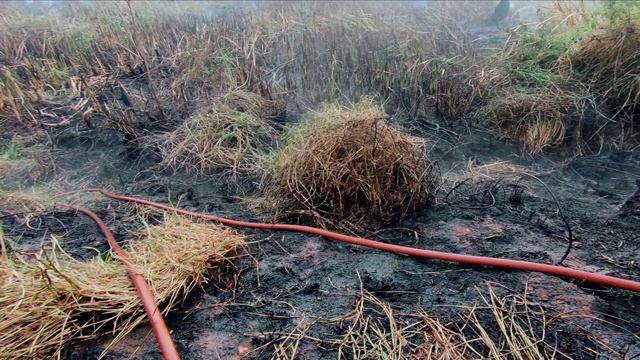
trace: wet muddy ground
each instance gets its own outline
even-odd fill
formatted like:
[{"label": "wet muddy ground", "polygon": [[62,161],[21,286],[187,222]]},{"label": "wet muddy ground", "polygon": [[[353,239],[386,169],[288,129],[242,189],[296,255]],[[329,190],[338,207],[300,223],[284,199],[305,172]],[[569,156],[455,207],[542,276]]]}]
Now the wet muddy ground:
[{"label": "wet muddy ground", "polygon": [[[489,286],[501,294],[525,294],[529,302],[543,306],[548,324],[545,341],[558,351],[557,358],[588,359],[631,359],[640,354],[640,294],[579,283],[544,274],[479,267],[413,258],[354,246],[311,235],[242,229],[252,242],[249,253],[239,261],[236,287],[231,291],[222,284],[211,283],[189,295],[184,303],[166,319],[182,359],[271,359],[274,347],[289,333],[309,320],[338,318],[352,311],[357,294],[363,287],[403,315],[423,311],[445,322],[460,323],[463,308],[481,304]],[[411,132],[430,140],[430,158],[437,161],[442,175],[450,179],[438,196],[438,206],[411,216],[396,227],[358,235],[385,242],[433,250],[525,260],[551,264],[558,262],[567,249],[567,231],[550,192],[556,197],[574,235],[574,247],[564,262],[564,266],[640,281],[640,218],[635,211],[620,212],[622,204],[637,190],[636,179],[640,179],[639,156],[610,152],[569,160],[561,155],[531,156],[521,152],[517,144],[495,137],[492,130],[471,123],[452,125],[436,119],[403,123]],[[102,131],[86,141],[59,138],[54,152],[57,165],[68,181],[161,202],[177,204],[181,208],[240,220],[267,221],[269,215],[256,212],[244,198],[259,195],[250,191],[243,195],[225,182],[187,174],[156,170],[149,159],[127,156],[119,135]],[[23,247],[42,238],[42,231],[64,235],[66,249],[79,258],[96,255],[88,247],[106,251],[108,244],[89,218],[69,212],[57,212],[41,217],[38,231],[7,222],[4,229],[10,235],[22,235]],[[471,158],[478,164],[509,162],[537,172],[540,182],[530,177],[504,179],[499,183],[488,181],[473,188],[463,185],[452,191],[453,178],[465,179],[462,169]],[[136,329],[107,354],[106,359],[162,359],[161,353],[149,325]],[[128,224],[121,221],[131,210],[131,205],[105,199],[89,207],[105,220],[118,239],[126,241]],[[336,359],[337,351],[310,339],[301,343],[299,359]],[[97,359],[109,338],[92,343],[77,344],[66,354],[68,359]],[[344,334],[334,323],[320,323],[309,328],[308,335],[320,339],[338,338]],[[484,196],[470,196],[479,189],[491,189],[491,202]]]}]

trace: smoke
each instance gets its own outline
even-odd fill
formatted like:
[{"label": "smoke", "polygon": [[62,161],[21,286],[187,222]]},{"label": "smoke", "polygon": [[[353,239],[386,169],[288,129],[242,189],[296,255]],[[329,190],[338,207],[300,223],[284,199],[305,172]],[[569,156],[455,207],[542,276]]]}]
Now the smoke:
[{"label": "smoke", "polygon": [[[229,1],[148,0],[132,0],[138,3],[149,2],[162,7],[162,4],[195,9],[201,14],[207,17],[223,16],[230,11],[241,9],[261,11],[275,4],[282,5],[296,1],[245,0]],[[411,11],[418,15],[439,7],[454,9],[457,16],[456,20],[464,22],[471,21],[469,11],[464,7],[483,8],[487,19],[491,18],[492,14],[491,10],[500,0],[459,1],[451,0],[446,1],[434,0],[406,0],[404,1],[395,1],[392,7],[397,9],[398,3],[403,5],[407,11]],[[82,0],[5,0],[4,3],[27,14],[39,16],[54,11],[58,11],[80,5],[88,5],[98,3],[100,1]],[[534,23],[539,22],[542,15],[545,11],[554,7],[554,1],[529,0],[523,1],[510,0],[509,22],[515,24],[519,22]],[[587,6],[592,6],[603,2],[598,0],[587,1],[573,0],[563,2],[564,6],[581,6],[588,2]],[[386,7],[385,2],[375,1],[374,3],[382,7]],[[358,1],[362,4],[370,1]],[[124,4],[125,0],[116,1]]]},{"label": "smoke", "polygon": [[[140,3],[147,2],[173,4],[180,6],[184,6],[195,7],[201,11],[206,16],[211,17],[218,14],[221,11],[244,8],[253,9],[260,9],[260,3],[265,3],[265,1],[252,0],[230,1],[194,1],[172,0],[161,0],[157,1],[151,0],[143,0],[141,1],[135,0]],[[58,11],[70,6],[79,5],[87,5],[98,1],[86,0],[61,1],[51,0],[9,0],[4,3],[27,14],[41,16],[53,11]]]}]

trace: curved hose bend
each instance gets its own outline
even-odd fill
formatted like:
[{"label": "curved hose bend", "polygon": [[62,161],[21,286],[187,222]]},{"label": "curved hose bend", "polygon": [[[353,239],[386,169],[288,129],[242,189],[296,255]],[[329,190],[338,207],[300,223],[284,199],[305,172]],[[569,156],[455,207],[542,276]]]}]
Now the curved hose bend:
[{"label": "curved hose bend", "polygon": [[628,290],[640,293],[640,282],[584,271],[558,266],[518,260],[505,259],[481,256],[467,255],[420,249],[384,243],[367,239],[355,237],[307,226],[283,224],[274,224],[247,222],[223,218],[218,216],[208,215],[178,209],[146,200],[139,199],[132,197],[113,194],[103,189],[88,189],[84,191],[97,191],[110,198],[118,200],[142,204],[194,217],[217,221],[226,225],[260,229],[306,233],[325,237],[343,242],[411,256],[466,264],[497,267],[511,269],[532,271],[587,281],[606,286]]}]

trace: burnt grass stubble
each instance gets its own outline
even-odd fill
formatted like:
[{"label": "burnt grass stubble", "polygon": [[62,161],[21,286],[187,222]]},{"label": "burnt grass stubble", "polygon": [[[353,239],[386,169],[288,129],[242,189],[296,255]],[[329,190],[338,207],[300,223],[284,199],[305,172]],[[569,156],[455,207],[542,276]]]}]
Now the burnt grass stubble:
[{"label": "burnt grass stubble", "polygon": [[[640,296],[625,291],[584,284],[542,274],[463,265],[432,260],[417,259],[346,244],[306,234],[240,229],[253,241],[247,255],[238,261],[239,278],[232,278],[238,270],[230,270],[225,281],[212,281],[193,293],[166,320],[183,359],[236,359],[239,347],[247,346],[256,349],[271,342],[278,343],[304,319],[341,317],[352,310],[361,285],[396,310],[400,316],[424,311],[446,323],[463,324],[465,310],[453,305],[470,306],[481,303],[489,282],[500,295],[527,293],[528,300],[543,306],[549,323],[545,340],[575,359],[606,359],[629,358],[640,353]],[[554,194],[573,231],[575,245],[563,265],[640,281],[640,217],[636,214],[620,214],[619,208],[636,189],[635,179],[640,178],[639,159],[611,152],[567,161],[561,155],[527,156],[515,143],[497,138],[482,122],[453,123],[438,118],[405,120],[401,125],[432,143],[429,158],[436,161],[441,172],[469,158],[481,163],[507,161],[548,173],[538,176]],[[376,240],[425,249],[552,263],[558,262],[567,248],[566,228],[547,189],[526,177],[519,181],[487,182],[483,189],[492,189],[492,195],[467,196],[474,190],[463,186],[449,194],[446,202],[407,217],[398,226],[360,235]],[[120,132],[95,130],[80,136],[70,132],[52,135],[56,163],[63,171],[75,173],[79,181],[91,177],[93,186],[162,203],[171,203],[181,208],[240,220],[263,221],[242,199],[257,192],[249,186],[233,187],[222,178],[156,170],[157,159],[145,154],[131,152]],[[63,247],[75,257],[88,259],[109,249],[103,235],[88,217],[62,210],[34,218],[30,229],[3,218],[7,236],[22,236],[21,245],[38,247],[45,233],[64,235]],[[106,359],[134,358],[162,359],[151,329],[147,324],[126,337],[107,354]],[[128,231],[141,225],[126,220],[134,205],[105,199],[91,206],[125,246]],[[65,356],[69,359],[96,359],[110,339],[106,338],[90,343],[73,344]],[[298,358],[336,359],[336,351],[308,341]],[[331,324],[317,323],[307,334],[320,339],[339,339],[344,331]],[[246,358],[267,359],[272,355],[273,344],[248,354]],[[481,318],[487,329],[497,329],[488,318]]]},{"label": "burnt grass stubble", "polygon": [[[279,340],[305,317],[330,319],[351,312],[361,281],[365,289],[391,305],[400,315],[424,311],[447,322],[463,323],[462,309],[447,305],[479,305],[490,281],[500,294],[527,292],[527,300],[544,306],[548,319],[562,313],[589,316],[585,317],[559,317],[547,328],[547,341],[575,359],[620,358],[609,349],[632,356],[640,351],[639,295],[539,274],[479,267],[407,257],[346,244],[305,234],[240,229],[253,240],[266,240],[251,244],[250,253],[237,263],[241,272],[233,292],[220,282],[212,281],[188,296],[184,304],[165,318],[183,359],[234,358],[242,345],[254,348]],[[564,265],[639,280],[640,221],[636,215],[620,216],[618,208],[635,189],[634,179],[640,175],[634,159],[622,159],[614,153],[577,159],[559,168],[562,158],[524,156],[516,144],[495,137],[481,125],[456,126],[433,117],[428,123],[415,120],[409,125],[414,133],[432,141],[431,158],[438,160],[441,171],[461,159],[474,158],[479,162],[509,161],[532,168],[556,168],[541,178],[554,193],[571,225],[576,243]],[[469,197],[470,189],[449,193],[448,202],[407,217],[399,226],[361,235],[380,241],[435,250],[553,263],[560,259],[566,248],[566,229],[548,192],[538,183],[525,179],[488,185],[495,193],[493,206],[483,196]],[[262,220],[242,200],[242,195],[222,181],[188,174],[152,170],[153,159],[130,157],[118,133],[103,132],[88,143],[80,139],[64,139],[63,150],[55,151],[59,167],[73,170],[81,177],[94,173],[94,185],[157,202],[178,204],[180,208],[241,220]],[[7,235],[22,235],[24,245],[31,238],[36,247],[45,231],[65,235],[64,247],[75,257],[87,259],[108,249],[106,240],[89,218],[70,211],[60,211],[32,220],[33,229],[6,222]],[[158,359],[162,357],[148,324],[128,336],[108,354],[107,359],[130,358]],[[133,205],[106,199],[91,206],[124,245],[127,241],[127,230],[140,225],[124,220],[133,209]],[[67,359],[96,359],[107,342],[106,338],[90,343],[75,344],[67,353]],[[337,353],[310,342],[301,358],[334,359]],[[319,338],[338,338],[342,332],[335,325],[317,324],[307,334]],[[249,358],[268,359],[274,349],[273,344],[250,354]],[[437,123],[449,132],[435,131],[429,124]],[[487,329],[496,329],[486,317]],[[231,283],[233,274],[231,270],[226,281]]]},{"label": "burnt grass stubble", "polygon": [[[337,318],[352,310],[360,285],[387,303],[401,315],[425,311],[445,322],[462,323],[464,310],[449,305],[471,306],[481,303],[481,294],[486,296],[488,281],[502,295],[527,292],[527,300],[544,306],[548,320],[559,314],[588,316],[557,318],[547,329],[547,341],[575,359],[622,358],[607,348],[630,357],[640,352],[640,324],[640,296],[622,290],[608,289],[540,274],[469,266],[407,257],[346,244],[305,234],[240,229],[254,241],[247,255],[238,262],[240,273],[234,290],[215,280],[189,295],[183,305],[165,318],[183,359],[234,358],[242,345],[255,349],[270,342],[276,343],[305,318]],[[619,207],[636,189],[634,180],[640,177],[637,159],[611,152],[566,162],[561,156],[530,157],[522,153],[517,144],[496,138],[481,122],[452,123],[438,118],[404,120],[401,125],[434,144],[429,152],[441,172],[469,157],[480,163],[506,161],[540,170],[555,169],[540,177],[554,193],[573,230],[575,245],[564,265],[636,280],[640,280],[640,220],[637,215],[620,216]],[[567,247],[566,229],[547,189],[525,177],[520,181],[489,182],[471,187],[461,186],[447,196],[447,202],[410,216],[395,227],[360,235],[385,242],[434,250],[553,263],[559,260]],[[178,204],[180,208],[241,220],[258,221],[263,220],[241,200],[244,196],[257,194],[251,186],[233,187],[221,177],[208,177],[154,169],[157,158],[132,152],[119,132],[95,130],[79,135],[68,131],[52,135],[56,164],[67,173],[75,173],[79,180],[91,177],[93,185],[162,203]],[[21,237],[21,246],[38,248],[45,233],[64,235],[64,249],[77,258],[88,259],[109,249],[104,236],[88,217],[62,210],[32,219],[30,229],[3,218],[6,234]],[[107,359],[131,358],[162,359],[161,354],[148,324],[133,332],[106,355]],[[124,216],[132,213],[133,205],[105,199],[90,207],[103,219],[123,246],[129,240],[127,230],[140,228]],[[95,342],[72,345],[66,355],[68,359],[96,359],[108,341],[106,337]],[[322,339],[339,338],[343,332],[335,326],[320,323],[310,328],[308,335]],[[335,359],[337,353],[310,342],[299,356],[303,358]],[[274,345],[250,353],[246,358],[269,359]],[[234,271],[230,271],[226,283],[232,283]],[[481,318],[491,330],[490,318]]]}]

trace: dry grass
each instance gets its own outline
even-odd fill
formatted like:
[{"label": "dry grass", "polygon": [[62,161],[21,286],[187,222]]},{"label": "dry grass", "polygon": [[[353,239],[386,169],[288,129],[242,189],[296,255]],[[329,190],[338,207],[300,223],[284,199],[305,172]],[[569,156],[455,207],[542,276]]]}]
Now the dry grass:
[{"label": "dry grass", "polygon": [[[84,187],[80,184],[76,182],[71,184],[65,184],[66,188],[58,187],[58,184],[50,183],[30,187],[26,189],[12,191],[6,189],[0,188],[0,215],[5,216],[13,216],[20,220],[24,224],[29,224],[29,220],[32,216],[45,213],[49,213],[68,210],[67,206],[52,196],[56,194],[70,188],[76,189]],[[101,194],[93,192],[81,192],[66,197],[66,199],[74,204],[82,206],[87,206],[95,203],[99,201],[104,201],[104,197]]]},{"label": "dry grass", "polygon": [[485,164],[477,164],[472,160],[468,160],[463,171],[454,173],[453,169],[446,174],[442,186],[443,190],[446,194],[443,199],[448,205],[461,208],[474,209],[488,208],[499,203],[516,203],[520,202],[527,188],[526,182],[522,182],[523,178],[534,177],[542,173],[532,169],[519,166],[506,162],[496,162]]},{"label": "dry grass", "polygon": [[49,149],[44,145],[35,144],[24,148],[19,143],[14,141],[4,153],[0,158],[0,188],[11,186],[15,187],[16,185],[23,186],[41,182],[51,178],[51,176],[55,173],[56,167]]},{"label": "dry grass", "polygon": [[427,12],[433,16],[443,20],[467,21],[471,23],[480,23],[491,19],[496,3],[493,1],[484,1],[463,0],[455,2],[445,1],[434,1],[430,3]]},{"label": "dry grass", "polygon": [[385,122],[386,115],[368,97],[352,107],[345,107],[334,104],[325,104],[318,112],[310,114],[306,123],[291,128],[284,141],[285,147],[274,155],[271,179],[266,189],[267,195],[277,209],[288,211],[308,211],[330,220],[344,221],[356,227],[367,225],[372,226],[400,220],[405,213],[419,210],[432,202],[435,176],[432,166],[425,157],[424,143],[388,126]]},{"label": "dry grass", "polygon": [[[77,261],[61,249],[56,238],[52,237],[52,250],[29,255],[10,254],[0,265],[3,291],[0,297],[0,359],[32,358],[37,359],[60,355],[61,351],[73,340],[91,339],[105,333],[116,334],[114,342],[119,340],[135,327],[147,320],[137,293],[117,255],[110,252],[87,262]],[[163,307],[165,315],[193,288],[206,281],[212,271],[219,272],[221,264],[229,262],[246,244],[243,236],[228,229],[207,223],[197,222],[166,212],[163,224],[154,226],[147,225],[144,230],[133,234],[137,238],[126,250],[133,259],[138,272],[146,278],[158,302]]]},{"label": "dry grass", "polygon": [[206,173],[219,168],[230,170],[233,177],[240,173],[255,173],[259,168],[258,164],[265,150],[273,146],[276,142],[277,133],[269,119],[280,114],[281,110],[274,103],[254,94],[245,92],[232,92],[214,100],[213,104],[188,118],[180,127],[173,131],[162,135],[149,137],[148,142],[149,146],[158,146],[164,165],[177,169]]},{"label": "dry grass", "polygon": [[536,93],[521,93],[509,94],[500,99],[495,99],[484,109],[491,120],[500,128],[503,135],[519,141],[532,153],[539,153],[546,147],[560,144],[564,141],[567,130],[565,118],[572,108],[571,104],[575,99],[571,96],[563,93],[556,89],[547,89]]},{"label": "dry grass", "polygon": [[[291,360],[302,358],[301,345],[307,342],[316,343],[324,349],[330,349],[337,352],[337,359],[380,360],[394,359],[399,360],[419,359],[452,360],[466,359],[464,338],[461,334],[450,330],[437,320],[425,313],[408,316],[408,322],[398,319],[399,314],[386,303],[367,291],[362,291],[356,295],[354,310],[340,317],[326,320],[320,319],[304,319],[292,332],[283,334],[275,345],[271,360]],[[317,323],[324,323],[340,329],[343,334],[341,338],[315,337],[310,334]]]},{"label": "dry grass", "polygon": [[501,128],[503,135],[519,141],[531,152],[536,153],[547,147],[570,143],[574,154],[582,154],[600,150],[603,146],[632,147],[638,130],[633,120],[640,98],[638,51],[640,40],[638,34],[638,6],[629,2],[612,3],[598,7],[584,2],[557,1],[547,8],[546,17],[533,33],[514,31],[505,47],[500,63],[501,76],[491,85],[491,100],[484,112]]},{"label": "dry grass", "polygon": [[353,311],[343,316],[340,320],[340,328],[346,332],[339,342],[338,351],[338,359],[348,358],[361,359],[393,359],[398,360],[402,359],[405,348],[409,343],[402,328],[402,324],[398,322],[391,307],[370,293],[363,291],[357,299]]},{"label": "dry grass", "polygon": [[15,214],[28,212],[31,213],[39,213],[51,211],[59,204],[53,200],[50,194],[46,189],[34,190],[32,189],[30,192],[20,191],[9,192],[0,190],[0,211],[4,214]]},{"label": "dry grass", "polygon": [[526,167],[515,165],[506,161],[489,163],[487,164],[476,164],[470,160],[466,165],[465,174],[465,178],[470,178],[474,181],[481,181],[485,180],[494,181],[499,179],[503,179],[513,181],[521,178],[524,174],[538,176],[540,173]]},{"label": "dry grass", "polygon": [[[394,309],[371,293],[363,291],[356,295],[354,310],[339,318],[324,320],[314,320],[304,319],[294,331],[282,335],[274,348],[273,360],[290,360],[301,358],[299,350],[304,343],[318,344],[322,349],[331,349],[337,352],[337,359],[379,360],[388,359],[408,360],[419,359],[450,360],[475,359],[519,360],[570,359],[547,342],[547,326],[545,312],[541,307],[528,301],[524,295],[498,296],[490,285],[487,296],[482,296],[482,302],[461,314],[462,322],[457,325],[451,322],[443,323],[428,313],[404,314]],[[320,321],[340,328],[343,333],[341,338],[313,337],[313,326]]]},{"label": "dry grass", "polygon": [[470,357],[465,354],[466,346],[464,336],[458,332],[448,328],[438,320],[427,313],[421,313],[415,315],[417,323],[414,327],[413,333],[417,333],[416,338],[417,345],[414,346],[403,359],[412,360],[428,359],[441,360],[466,360]]},{"label": "dry grass", "polygon": [[576,116],[578,107],[573,104],[580,100],[571,90],[571,86],[558,72],[558,61],[574,41],[581,33],[575,26],[566,31],[553,28],[565,19],[574,18],[560,11],[569,11],[564,4],[556,4],[541,27],[534,34],[514,32],[510,41],[505,46],[504,54],[499,63],[499,74],[491,84],[491,101],[478,113],[482,116],[488,117],[498,128],[503,136],[516,140],[532,153],[539,153],[546,148],[562,144],[565,140],[569,128],[574,128],[568,121]]},{"label": "dry grass", "polygon": [[[383,98],[415,113],[432,111],[431,102],[440,101],[439,112],[450,117],[458,117],[470,107],[466,100],[478,98],[477,86],[469,86],[469,80],[481,71],[474,47],[456,11],[477,15],[481,6],[467,0],[464,5],[439,10],[440,17],[431,12],[422,17],[405,4],[394,2],[342,2],[329,5],[309,2],[263,4],[259,10],[244,9],[209,18],[197,7],[185,2],[158,7],[146,2],[104,2],[88,5],[77,4],[40,18],[9,11],[1,24],[0,53],[9,54],[6,65],[0,65],[0,77],[5,85],[0,91],[4,113],[12,114],[12,121],[31,121],[31,114],[51,114],[51,101],[75,115],[62,124],[68,126],[101,120],[106,116],[129,136],[136,137],[141,129],[172,125],[215,97],[232,89],[241,88],[269,99],[286,98],[290,104],[339,100],[355,101],[362,95],[377,93]],[[128,124],[117,124],[129,116]],[[121,95],[122,86],[128,95]]]},{"label": "dry grass", "polygon": [[[240,88],[271,100],[284,99],[290,108],[327,101],[356,101],[364,95],[376,94],[392,109],[415,116],[436,114],[459,120],[491,98],[503,100],[505,92],[532,97],[556,86],[569,95],[581,99],[586,88],[613,101],[620,109],[633,110],[638,99],[636,65],[637,21],[618,15],[592,37],[592,22],[603,22],[589,12],[589,3],[557,1],[547,6],[546,17],[533,35],[520,27],[511,33],[500,59],[493,61],[486,56],[492,52],[469,32],[469,25],[489,19],[495,2],[485,1],[433,2],[428,9],[415,8],[399,2],[344,2],[334,3],[263,3],[259,9],[243,9],[210,18],[189,2],[158,7],[142,2],[121,3],[111,2],[72,6],[61,12],[38,18],[7,10],[0,24],[0,53],[8,54],[6,64],[0,64],[0,110],[12,120],[32,127],[38,117],[55,115],[53,108],[74,114],[59,123],[65,126],[90,124],[113,127],[124,133],[128,146],[139,147],[145,130],[172,129],[221,94]],[[507,134],[523,140],[533,152],[557,142],[559,122],[551,124],[542,113],[533,120],[504,123],[508,128],[524,126]],[[607,132],[604,125],[613,126],[611,121],[569,134],[584,136],[584,141]],[[531,107],[517,104],[537,101],[513,97],[515,116],[519,108],[530,117]],[[632,121],[625,119],[617,125],[630,134],[638,132]],[[506,79],[496,79],[496,68],[504,69]],[[539,112],[553,113],[554,104]],[[538,2],[530,9],[519,9],[522,14],[545,2]],[[573,118],[576,113],[570,109],[568,115]],[[554,102],[567,100],[561,95]],[[600,41],[611,46],[599,46]]]},{"label": "dry grass", "polygon": [[230,91],[215,99],[215,102],[239,112],[249,114],[257,118],[265,120],[269,120],[283,116],[285,110],[283,104],[279,102],[267,99],[257,94],[245,91]]},{"label": "dry grass", "polygon": [[[481,297],[485,306],[472,308],[468,317],[477,337],[467,339],[467,345],[470,351],[475,354],[475,358],[531,360],[560,359],[567,359],[558,350],[545,342],[547,328],[545,312],[541,306],[531,303],[522,295],[510,295],[503,297],[499,297],[491,286],[488,287],[489,295]],[[498,327],[496,332],[489,330],[486,324],[481,321],[479,315],[481,311],[489,311],[492,317],[491,322],[492,328]]]}]

